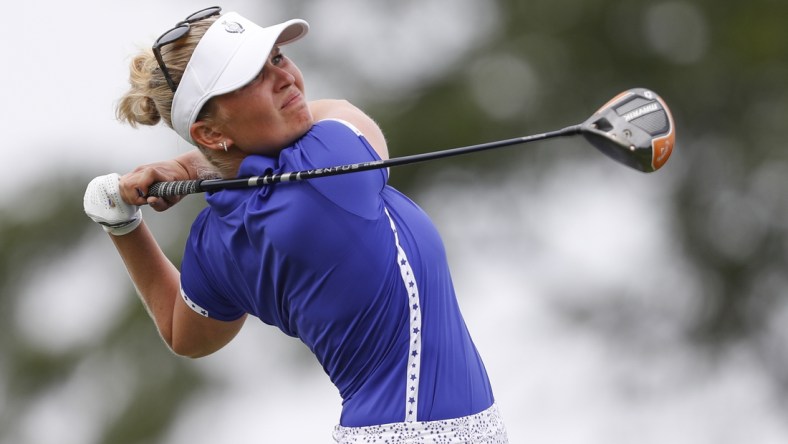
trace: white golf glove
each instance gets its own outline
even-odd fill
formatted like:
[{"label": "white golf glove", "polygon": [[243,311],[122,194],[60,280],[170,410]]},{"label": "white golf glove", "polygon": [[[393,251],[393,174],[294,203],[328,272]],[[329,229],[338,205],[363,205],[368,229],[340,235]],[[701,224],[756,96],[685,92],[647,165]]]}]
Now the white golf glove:
[{"label": "white golf glove", "polygon": [[84,197],[84,211],[91,219],[101,225],[106,232],[116,236],[124,235],[134,230],[142,221],[142,214],[139,206],[126,204],[120,196],[119,187],[120,175],[113,173],[95,178],[88,184]]}]

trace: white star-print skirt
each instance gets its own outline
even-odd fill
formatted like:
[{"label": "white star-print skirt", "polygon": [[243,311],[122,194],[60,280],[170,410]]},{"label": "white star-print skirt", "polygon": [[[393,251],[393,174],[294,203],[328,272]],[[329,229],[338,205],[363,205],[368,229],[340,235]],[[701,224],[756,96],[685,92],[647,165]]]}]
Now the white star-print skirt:
[{"label": "white star-print skirt", "polygon": [[494,403],[490,408],[477,414],[453,419],[435,421],[407,422],[361,427],[348,427],[336,426],[333,435],[334,441],[340,444],[364,443],[407,444],[416,443],[439,444],[508,444],[508,439],[504,424],[497,407]]}]

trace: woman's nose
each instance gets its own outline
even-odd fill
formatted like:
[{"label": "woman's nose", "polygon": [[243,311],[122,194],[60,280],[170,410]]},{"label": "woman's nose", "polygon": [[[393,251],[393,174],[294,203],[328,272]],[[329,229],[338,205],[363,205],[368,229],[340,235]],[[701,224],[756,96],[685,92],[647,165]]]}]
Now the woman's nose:
[{"label": "woman's nose", "polygon": [[273,64],[269,64],[268,69],[273,78],[276,89],[281,89],[290,85],[295,81],[295,77],[289,72]]}]

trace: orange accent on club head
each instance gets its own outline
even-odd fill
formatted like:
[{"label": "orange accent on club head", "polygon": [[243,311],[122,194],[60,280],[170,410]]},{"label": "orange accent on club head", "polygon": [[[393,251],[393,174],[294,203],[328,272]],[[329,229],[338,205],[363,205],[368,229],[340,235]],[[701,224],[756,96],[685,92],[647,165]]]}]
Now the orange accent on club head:
[{"label": "orange accent on club head", "polygon": [[652,139],[652,166],[655,171],[661,168],[668,160],[672,152],[675,145],[675,130],[673,117],[668,107],[661,97],[657,96],[657,99],[662,106],[668,118],[669,124],[669,132],[663,136]]},{"label": "orange accent on club head", "polygon": [[611,99],[599,108],[594,114],[598,114],[603,110],[611,107],[613,103],[617,102],[624,98],[633,94],[635,94],[633,92],[629,91],[625,91],[618,94],[618,95]]}]

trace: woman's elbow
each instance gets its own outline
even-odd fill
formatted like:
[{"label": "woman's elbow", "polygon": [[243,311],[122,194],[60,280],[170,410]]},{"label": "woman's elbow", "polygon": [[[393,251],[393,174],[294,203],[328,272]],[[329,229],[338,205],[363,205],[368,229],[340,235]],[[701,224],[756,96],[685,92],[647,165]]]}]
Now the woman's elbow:
[{"label": "woman's elbow", "polygon": [[219,350],[222,346],[211,345],[190,340],[187,338],[178,339],[178,337],[174,338],[167,344],[173,353],[179,356],[195,359],[207,356]]}]

